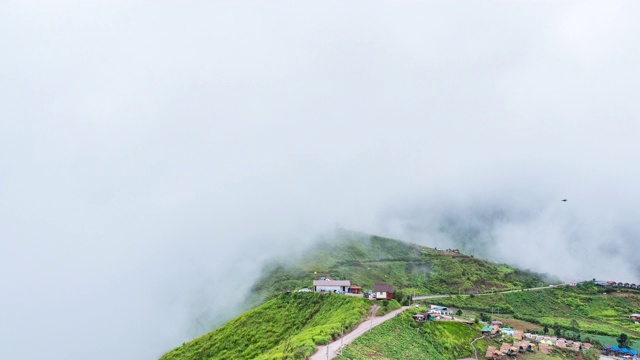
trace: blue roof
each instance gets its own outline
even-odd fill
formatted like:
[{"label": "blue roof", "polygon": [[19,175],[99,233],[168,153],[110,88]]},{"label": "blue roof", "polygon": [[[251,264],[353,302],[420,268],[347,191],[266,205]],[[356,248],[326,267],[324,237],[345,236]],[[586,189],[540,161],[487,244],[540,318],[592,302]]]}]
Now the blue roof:
[{"label": "blue roof", "polygon": [[630,350],[629,354],[630,353],[632,355],[636,355],[639,353],[635,350]]},{"label": "blue roof", "polygon": [[611,349],[614,351],[618,351],[621,349],[617,346],[613,346]]},{"label": "blue roof", "polygon": [[627,353],[630,351],[626,348],[623,348],[619,350],[623,353]]}]

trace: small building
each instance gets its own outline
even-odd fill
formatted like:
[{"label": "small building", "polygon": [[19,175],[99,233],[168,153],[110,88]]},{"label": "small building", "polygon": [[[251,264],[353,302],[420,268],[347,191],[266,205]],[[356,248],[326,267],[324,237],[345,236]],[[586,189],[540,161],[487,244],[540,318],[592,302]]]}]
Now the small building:
[{"label": "small building", "polygon": [[349,293],[356,294],[360,294],[361,292],[361,288],[360,286],[352,285],[351,286],[348,290]]},{"label": "small building", "polygon": [[491,322],[492,327],[493,326],[497,326],[501,328],[502,328],[503,324],[503,322],[501,321],[495,320]]},{"label": "small building", "polygon": [[512,355],[511,346],[513,345],[505,342],[504,344],[503,342],[500,348],[500,352],[503,354]]},{"label": "small building", "polygon": [[499,359],[501,356],[502,358],[502,353],[495,347],[493,346],[489,346],[487,349],[487,351],[485,357],[488,359]]},{"label": "small building", "polygon": [[514,335],[514,330],[510,328],[502,328],[501,331],[502,334],[507,335],[513,337]]},{"label": "small building", "polygon": [[425,312],[422,313],[414,315],[413,316],[414,321],[418,322],[429,321],[433,321],[434,319],[434,317],[432,315]]},{"label": "small building", "polygon": [[450,308],[444,306],[434,305],[430,305],[429,313],[430,312],[431,313],[443,315],[453,315],[453,314],[456,309]]},{"label": "small building", "polygon": [[539,351],[544,354],[551,354],[552,350],[551,346],[545,343],[540,343],[539,346]]},{"label": "small building", "polygon": [[493,330],[493,328],[488,326],[484,326],[486,327],[483,327],[481,331],[483,335],[491,335],[491,333]]},{"label": "small building", "polygon": [[521,330],[515,330],[513,336],[514,338],[518,340],[522,340],[523,338],[524,332]]},{"label": "small building", "polygon": [[530,342],[530,341],[525,340],[520,342],[519,350],[522,352],[528,351],[529,352],[533,351],[533,346]]},{"label": "small building", "polygon": [[350,280],[314,280],[313,283],[315,292],[346,293],[351,285]]},{"label": "small building", "polygon": [[376,299],[385,299],[389,300],[393,298],[394,290],[395,290],[393,286],[388,284],[382,283],[378,283],[374,285],[374,290],[376,294]]}]

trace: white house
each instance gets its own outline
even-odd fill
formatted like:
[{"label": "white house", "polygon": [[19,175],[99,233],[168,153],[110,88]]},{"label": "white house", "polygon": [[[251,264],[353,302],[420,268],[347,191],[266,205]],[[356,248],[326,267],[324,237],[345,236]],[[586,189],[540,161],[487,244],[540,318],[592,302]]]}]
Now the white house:
[{"label": "white house", "polygon": [[393,295],[395,290],[393,286],[388,284],[382,283],[378,283],[374,285],[375,297],[375,298],[379,300],[381,299],[385,299],[389,300],[393,298]]},{"label": "white house", "polygon": [[434,305],[430,305],[429,313],[435,314],[448,315],[452,315],[454,312],[452,308],[450,308],[443,306]]},{"label": "white house", "polygon": [[317,292],[337,292],[346,293],[351,285],[350,280],[314,280],[313,282],[314,290]]}]

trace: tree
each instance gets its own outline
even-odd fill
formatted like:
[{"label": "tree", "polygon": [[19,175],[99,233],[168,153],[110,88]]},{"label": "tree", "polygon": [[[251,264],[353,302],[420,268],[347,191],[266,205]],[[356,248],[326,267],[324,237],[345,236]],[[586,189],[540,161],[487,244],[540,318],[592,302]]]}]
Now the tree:
[{"label": "tree", "polygon": [[553,324],[552,328],[556,337],[562,337],[562,328],[557,322]]},{"label": "tree", "polygon": [[632,346],[633,342],[633,341],[629,339],[628,335],[624,333],[621,333],[619,337],[616,339],[620,348],[629,348]]},{"label": "tree", "polygon": [[491,316],[487,314],[483,313],[480,313],[479,316],[480,316],[480,320],[486,322],[492,321],[491,320]]},{"label": "tree", "polygon": [[456,313],[457,316],[461,316],[463,314],[462,310],[458,309]]},{"label": "tree", "polygon": [[543,334],[547,335],[549,331],[549,327],[546,325],[544,325],[543,332]]}]

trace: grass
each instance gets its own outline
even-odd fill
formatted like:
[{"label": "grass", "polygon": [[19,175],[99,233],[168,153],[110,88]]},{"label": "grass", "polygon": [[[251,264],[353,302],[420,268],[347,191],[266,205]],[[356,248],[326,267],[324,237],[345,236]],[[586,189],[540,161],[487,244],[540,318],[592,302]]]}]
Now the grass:
[{"label": "grass", "polygon": [[503,265],[499,265],[466,255],[449,253],[396,240],[345,231],[341,231],[336,239],[329,239],[314,245],[298,262],[275,261],[264,269],[262,277],[253,288],[256,302],[273,297],[283,290],[293,290],[305,287],[312,288],[312,281],[322,276],[338,279],[349,279],[353,283],[363,287],[363,291],[373,289],[374,284],[381,282],[392,284],[406,295],[413,294],[455,294],[475,291],[480,292],[495,290],[517,289],[544,285],[545,281],[541,275]]},{"label": "grass", "polygon": [[347,332],[361,321],[371,305],[370,301],[365,299],[336,295],[309,293],[291,293],[281,295],[242,315],[219,328],[203,336],[181,346],[164,355],[160,360],[249,359],[303,359],[315,352],[317,344],[324,344],[340,335],[342,324]]},{"label": "grass", "polygon": [[[509,314],[515,319],[538,325],[552,327],[556,322],[565,330],[571,330],[577,322],[581,333],[610,336],[616,337],[623,332],[636,339],[640,339],[640,327],[628,319],[628,315],[637,311],[640,307],[640,297],[632,295],[622,296],[603,295],[591,285],[585,284],[578,288],[563,287],[538,291],[525,291],[513,293],[470,297],[460,297],[456,296],[437,300],[440,304],[489,313],[499,308],[500,314]],[[529,329],[537,330],[530,326]]]},{"label": "grass", "polygon": [[[417,311],[407,310],[396,317],[382,324],[356,340],[345,348],[341,359],[359,360],[364,359],[423,359],[446,360],[473,357],[474,352],[470,344],[472,340],[481,335],[478,325],[470,325],[454,322],[430,322],[418,325],[413,321],[411,315]],[[483,355],[489,345],[488,340],[483,339],[475,343],[479,354]]]}]

